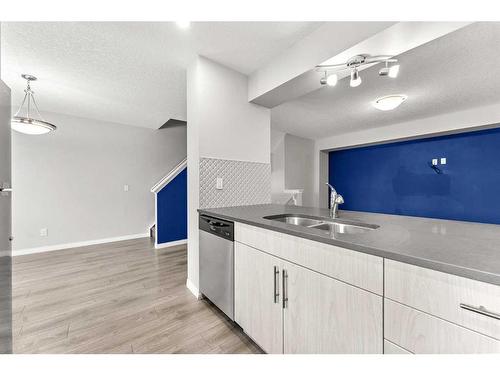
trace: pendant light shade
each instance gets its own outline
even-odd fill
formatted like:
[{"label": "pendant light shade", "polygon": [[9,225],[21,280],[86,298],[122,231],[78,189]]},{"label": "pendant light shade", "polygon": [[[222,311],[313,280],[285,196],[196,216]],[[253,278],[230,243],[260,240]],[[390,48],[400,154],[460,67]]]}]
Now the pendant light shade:
[{"label": "pendant light shade", "polygon": [[[51,131],[56,130],[56,126],[48,122],[43,120],[34,97],[34,93],[31,89],[30,82],[37,80],[37,77],[27,74],[23,74],[22,76],[27,82],[27,87],[25,90],[25,96],[18,110],[11,120],[11,128],[16,131],[26,134],[33,135],[39,135],[47,133]],[[37,115],[37,119],[31,116],[32,105],[35,110]],[[22,110],[26,104],[25,116],[21,115]]]}]

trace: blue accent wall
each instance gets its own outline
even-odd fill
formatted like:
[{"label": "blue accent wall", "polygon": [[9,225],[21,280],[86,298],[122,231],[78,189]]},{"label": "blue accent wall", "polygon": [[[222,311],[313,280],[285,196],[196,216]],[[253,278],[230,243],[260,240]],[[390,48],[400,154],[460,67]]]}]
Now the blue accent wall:
[{"label": "blue accent wall", "polygon": [[156,232],[158,244],[180,240],[187,239],[187,167],[171,181],[160,190],[157,194],[157,215]]},{"label": "blue accent wall", "polygon": [[[329,181],[346,200],[340,209],[371,212],[500,224],[500,128],[465,133],[335,151],[329,152]],[[428,164],[432,159],[447,157],[447,165],[438,165],[443,174],[437,174]]]}]

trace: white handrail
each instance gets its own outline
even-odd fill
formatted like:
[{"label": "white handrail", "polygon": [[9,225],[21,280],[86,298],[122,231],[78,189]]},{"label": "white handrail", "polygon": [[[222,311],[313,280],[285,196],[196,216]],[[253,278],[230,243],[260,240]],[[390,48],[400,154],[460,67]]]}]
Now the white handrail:
[{"label": "white handrail", "polygon": [[183,170],[184,170],[187,165],[187,158],[185,158],[177,165],[164,177],[159,181],[151,188],[151,192],[156,193],[159,191],[172,180]]}]

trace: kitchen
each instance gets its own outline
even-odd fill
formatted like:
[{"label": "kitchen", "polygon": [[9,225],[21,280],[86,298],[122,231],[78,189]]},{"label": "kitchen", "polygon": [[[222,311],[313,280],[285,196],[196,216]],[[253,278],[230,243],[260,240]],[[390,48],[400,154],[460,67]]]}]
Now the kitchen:
[{"label": "kitchen", "polygon": [[[353,353],[365,366],[373,355],[386,361],[422,361],[429,357],[407,354],[491,354],[494,361],[500,352],[500,203],[497,192],[500,175],[497,164],[500,135],[500,77],[495,50],[500,40],[500,22],[430,21],[305,21],[17,22],[1,19],[2,95],[1,254],[0,352],[18,354],[328,354],[331,362]],[[244,364],[278,361],[275,356],[238,356]],[[289,368],[294,360],[319,361],[322,357],[280,356]],[[487,369],[483,356],[459,356],[460,360],[478,361]]]},{"label": "kitchen", "polygon": [[[471,126],[470,115],[448,114],[445,109],[459,104],[466,85],[469,89],[466,98],[471,103],[469,80],[476,82],[479,66],[488,69],[479,57],[476,66],[473,61],[488,42],[492,25],[478,23],[470,25],[406,52],[383,64],[389,69],[396,64],[400,74],[389,78],[379,66],[359,72],[362,82],[358,89],[352,75],[341,81],[336,76],[333,85],[326,83],[334,70],[347,68],[341,64],[326,68],[322,88],[271,108],[272,131],[293,131],[295,135],[322,134],[310,155],[327,154],[319,168],[325,170],[324,177],[314,171],[322,208],[296,206],[290,201],[285,205],[269,205],[257,196],[252,206],[230,201],[222,208],[217,199],[223,200],[225,192],[221,187],[228,177],[222,166],[214,176],[201,161],[199,175],[212,177],[201,182],[205,187],[200,196],[199,222],[200,280],[199,296],[206,296],[232,319],[267,353],[490,353],[499,351],[499,269],[496,194],[492,190],[498,175],[496,167],[480,162],[484,158],[495,158],[499,132],[492,126]],[[390,115],[398,116],[397,122],[408,124],[407,135],[346,146],[339,143],[363,136],[363,130],[388,121]],[[388,111],[362,106],[377,94],[385,91],[391,93],[404,93],[404,99]],[[348,115],[350,123],[344,134],[332,136],[334,147],[318,151],[333,120],[342,122]],[[415,66],[415,61],[424,61],[439,50],[444,64],[448,56],[455,56],[456,62],[448,61],[447,72],[442,72],[439,57],[433,66]],[[411,106],[431,107],[439,100],[441,114],[422,120]],[[301,200],[313,201],[310,188],[284,183],[281,188],[300,192]],[[259,192],[259,164],[255,163],[255,176],[240,184]],[[283,168],[285,176],[296,173],[296,159],[306,156],[302,151]],[[305,86],[306,77],[295,78],[295,92]],[[429,135],[415,125],[419,122],[434,128]],[[285,163],[296,150],[285,145]],[[481,91],[495,90],[492,82],[481,85]],[[347,104],[339,110],[330,103],[345,100]],[[323,79],[323,65],[318,66],[315,79]],[[364,109],[354,115],[350,107],[356,105]],[[311,156],[310,168],[314,170],[318,163]],[[437,129],[439,115],[445,129]],[[263,101],[275,102],[270,93]],[[476,46],[465,48],[466,39]],[[423,131],[418,136],[409,133]],[[489,184],[481,183],[487,177]]]}]

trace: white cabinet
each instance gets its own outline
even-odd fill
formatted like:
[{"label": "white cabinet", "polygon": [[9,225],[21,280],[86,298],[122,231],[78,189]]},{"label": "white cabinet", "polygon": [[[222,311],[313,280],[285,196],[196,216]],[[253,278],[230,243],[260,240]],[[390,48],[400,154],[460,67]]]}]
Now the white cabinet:
[{"label": "white cabinet", "polygon": [[500,353],[500,287],[490,284],[416,266],[385,259],[384,338],[411,352],[432,354],[443,353]]},{"label": "white cabinet", "polygon": [[331,245],[257,227],[240,223],[235,223],[235,240],[287,261],[297,264],[325,275],[383,296],[383,258]]},{"label": "white cabinet", "polygon": [[382,297],[304,268],[284,261],[282,266],[286,276],[284,283],[284,296],[288,299],[284,308],[284,353],[307,353],[311,354],[332,353],[355,354],[370,353],[382,353],[383,340],[382,315]]},{"label": "white cabinet", "polygon": [[254,341],[267,353],[282,353],[283,346],[282,341],[282,309],[279,296],[275,295],[279,290],[278,286],[281,267],[281,260],[243,244],[235,242],[235,289],[235,320]]},{"label": "white cabinet", "polygon": [[385,260],[385,297],[464,327],[491,337],[500,340],[500,286],[490,284],[412,265],[390,260]]},{"label": "white cabinet", "polygon": [[463,354],[486,353],[496,353],[500,352],[500,341],[490,337],[483,335],[436,317],[390,300],[385,299],[384,320],[384,335],[386,339],[411,352],[417,354]]},{"label": "white cabinet", "polygon": [[252,339],[268,353],[484,353],[500,352],[500,286],[494,285],[350,250],[244,224],[235,223],[235,320]]},{"label": "white cabinet", "polygon": [[412,354],[412,353],[389,341],[385,339],[384,340],[384,354],[390,354],[388,355],[397,354]]},{"label": "white cabinet", "polygon": [[382,297],[286,261],[241,243],[235,241],[235,320],[254,341],[268,353],[382,353],[383,338],[382,323]]}]

